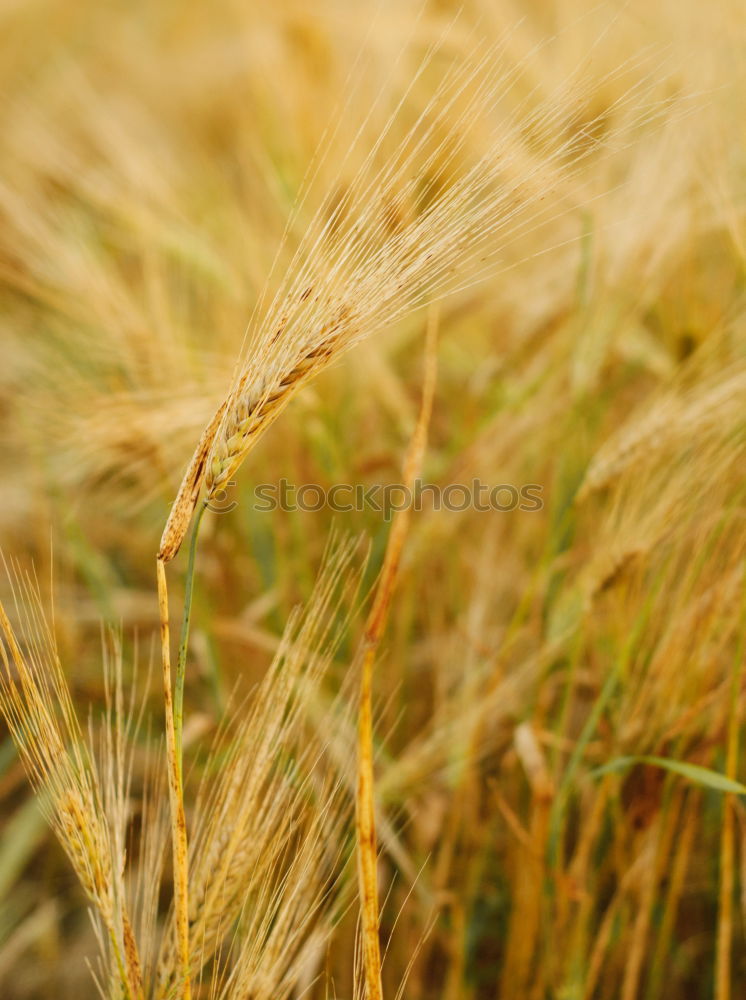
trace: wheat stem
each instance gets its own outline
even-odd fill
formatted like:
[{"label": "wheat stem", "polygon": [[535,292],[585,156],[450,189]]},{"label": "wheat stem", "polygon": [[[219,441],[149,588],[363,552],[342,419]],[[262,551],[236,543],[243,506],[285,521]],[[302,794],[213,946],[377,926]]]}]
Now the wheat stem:
[{"label": "wheat stem", "polygon": [[[716,946],[714,995],[716,1000],[731,1000],[731,956],[734,926],[733,911],[733,896],[735,881],[735,807],[732,794],[723,797],[723,812],[720,845],[720,876]],[[734,658],[731,674],[730,702],[726,742],[726,776],[734,780],[738,769],[740,710],[739,702],[743,657],[743,638],[738,644],[737,654]]]},{"label": "wheat stem", "polygon": [[189,949],[187,836],[181,771],[177,754],[171,681],[169,616],[167,586],[164,560],[159,556],[157,560],[157,576],[161,640],[166,741],[167,751],[174,888],[174,899],[177,943],[181,972],[180,1000],[191,1000]]},{"label": "wheat stem", "polygon": [[183,707],[187,651],[191,618],[197,542],[200,525],[206,506],[204,502],[199,508],[194,520],[190,541],[185,586],[183,615],[174,690],[174,720],[176,753],[180,774],[183,774],[182,753]]},{"label": "wheat stem", "polygon": [[367,1000],[383,1000],[379,930],[379,905],[377,879],[377,847],[375,820],[372,713],[372,681],[373,665],[377,643],[371,640],[366,648],[363,661],[359,704],[358,727],[358,747],[356,811],[356,822],[359,886],[360,890],[363,937],[363,954]]},{"label": "wheat stem", "polygon": [[[377,880],[377,846],[375,821],[374,769],[372,715],[372,687],[375,656],[385,625],[409,522],[409,511],[405,508],[395,515],[387,544],[381,573],[366,626],[362,649],[362,665],[358,717],[358,743],[356,809],[356,829],[359,885],[363,934],[363,959],[367,1000],[383,1000],[379,930],[379,904]],[[426,350],[426,363],[422,402],[417,425],[411,439],[404,465],[403,482],[413,485],[421,467],[435,388],[438,314],[436,309],[432,309],[428,320]]]}]

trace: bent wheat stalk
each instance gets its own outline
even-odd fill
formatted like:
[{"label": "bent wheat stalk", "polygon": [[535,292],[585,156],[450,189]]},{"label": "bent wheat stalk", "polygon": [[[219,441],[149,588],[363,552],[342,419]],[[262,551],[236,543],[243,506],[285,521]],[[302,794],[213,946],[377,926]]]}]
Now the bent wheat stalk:
[{"label": "bent wheat stalk", "polygon": [[[208,501],[227,485],[251,449],[292,398],[308,382],[362,340],[389,326],[426,303],[439,300],[495,273],[496,257],[509,239],[532,231],[539,224],[568,214],[566,205],[547,215],[546,193],[564,187],[590,156],[611,148],[622,131],[651,121],[661,111],[640,110],[638,91],[629,90],[590,120],[574,121],[567,112],[590,101],[596,82],[571,81],[544,103],[532,91],[507,118],[495,114],[502,93],[515,84],[521,67],[505,70],[499,58],[501,47],[490,46],[466,64],[443,74],[422,112],[381,166],[383,141],[399,128],[407,110],[404,98],[394,110],[381,135],[348,182],[341,167],[337,185],[343,193],[330,209],[328,202],[315,214],[269,306],[263,295],[248,330],[247,347],[238,361],[233,385],[201,436],[165,525],[158,554],[165,563],[173,559],[182,544],[203,487]],[[435,50],[427,56],[417,75],[432,70]],[[619,117],[618,133],[608,124]]]}]

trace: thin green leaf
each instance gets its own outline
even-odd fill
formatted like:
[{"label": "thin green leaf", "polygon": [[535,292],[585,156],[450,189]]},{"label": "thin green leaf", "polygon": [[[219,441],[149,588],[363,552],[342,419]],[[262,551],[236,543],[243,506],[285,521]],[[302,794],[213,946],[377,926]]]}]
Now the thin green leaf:
[{"label": "thin green leaf", "polygon": [[638,764],[642,764],[659,767],[673,773],[679,774],[695,784],[717,791],[742,795],[746,795],[746,785],[731,779],[720,773],[702,766],[672,759],[654,756],[639,755],[616,758],[593,772],[595,776],[621,771]]}]

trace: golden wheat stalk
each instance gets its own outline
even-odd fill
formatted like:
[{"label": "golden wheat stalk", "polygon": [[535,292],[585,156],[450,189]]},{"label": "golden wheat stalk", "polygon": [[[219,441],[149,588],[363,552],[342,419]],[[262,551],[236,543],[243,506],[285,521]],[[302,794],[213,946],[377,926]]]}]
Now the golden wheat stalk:
[{"label": "golden wheat stalk", "polygon": [[[656,112],[638,110],[639,89],[628,90],[600,115],[581,121],[568,108],[576,109],[591,99],[591,84],[578,78],[543,103],[533,91],[504,119],[495,113],[502,92],[515,84],[519,69],[506,70],[494,45],[440,78],[428,103],[382,166],[380,162],[383,140],[400,128],[406,109],[404,100],[393,112],[380,137],[350,181],[338,180],[344,194],[329,208],[328,203],[316,213],[270,304],[263,295],[248,331],[248,346],[239,361],[232,388],[205,428],[185,474],[162,535],[158,557],[168,563],[178,552],[204,484],[207,500],[226,487],[250,450],[298,391],[355,344],[401,319],[422,305],[467,288],[496,271],[496,256],[509,240],[547,222],[547,193],[564,189],[586,159],[612,147],[617,138],[609,122],[619,118],[619,134],[654,117]],[[433,72],[433,51],[418,72]],[[568,210],[560,204],[554,215],[561,218]],[[476,140],[488,136],[487,153]]]},{"label": "golden wheat stalk", "polygon": [[177,751],[177,740],[175,728],[171,676],[170,639],[168,600],[164,561],[159,558],[157,562],[157,579],[161,642],[162,673],[170,813],[171,817],[171,838],[174,887],[174,900],[177,946],[179,958],[179,996],[186,1000],[191,1000],[191,990],[189,938],[189,900],[187,831],[184,804],[182,768]]},{"label": "golden wheat stalk", "polygon": [[[167,922],[156,967],[152,961],[164,826],[151,790],[143,812],[137,927],[148,957],[144,963],[125,899],[125,833],[130,819],[128,746],[132,734],[123,703],[120,663],[115,649],[115,687],[106,682],[107,711],[102,732],[100,766],[82,737],[52,637],[40,613],[38,594],[22,580],[17,615],[25,623],[20,640],[0,604],[0,706],[49,818],[101,920],[110,960],[105,976],[96,976],[101,994],[113,1000],[183,997],[208,963],[219,954],[213,975],[214,996],[227,1000],[286,997],[332,926],[351,805],[346,782],[327,758],[325,736],[334,726],[347,724],[334,703],[311,731],[303,722],[307,704],[319,700],[319,690],[344,626],[343,605],[353,599],[356,575],[349,573],[354,545],[332,545],[305,613],[292,618],[278,653],[241,724],[230,725],[215,751],[195,813],[195,833],[190,870],[184,865],[177,873],[173,920]],[[183,805],[183,789],[176,763],[173,717],[167,712],[168,777],[172,804]],[[191,920],[179,923],[188,885],[178,883],[187,870],[192,888]],[[176,844],[177,861],[186,860],[186,839]]]},{"label": "golden wheat stalk", "polygon": [[[406,508],[397,512],[394,517],[372,606],[366,623],[364,639],[359,656],[362,661],[358,716],[358,748],[356,802],[356,826],[359,888],[361,903],[363,946],[363,966],[368,1000],[383,1000],[379,930],[379,905],[377,879],[377,845],[375,819],[374,765],[372,711],[372,690],[374,661],[386,621],[409,523],[410,511]],[[435,390],[438,313],[433,308],[428,319],[425,356],[425,375],[420,413],[406,456],[403,469],[403,483],[412,489],[421,469]]]},{"label": "golden wheat stalk", "polygon": [[[343,723],[333,705],[311,730],[304,722],[308,704],[315,703],[338,641],[342,598],[349,600],[357,578],[350,571],[352,544],[331,544],[306,610],[291,617],[276,656],[237,726],[228,724],[216,743],[195,808],[189,860],[189,958],[191,978],[195,983],[216,956],[220,958],[212,986],[215,995],[231,1000],[249,996],[270,1000],[286,994],[304,963],[313,933],[327,936],[352,803],[341,778],[329,760],[326,745],[328,731]],[[158,962],[156,998],[171,998],[183,982],[181,948],[177,935],[165,936]]]},{"label": "golden wheat stalk", "polygon": [[[714,985],[715,1000],[730,1000],[732,993],[731,957],[734,925],[733,904],[735,877],[735,806],[732,795],[727,795],[723,801],[723,816],[720,847],[720,877]],[[733,659],[730,689],[730,707],[727,729],[725,774],[731,779],[736,779],[739,751],[739,732],[742,711],[739,697],[741,681],[744,644],[742,640]],[[746,589],[742,586],[740,595],[742,614],[746,607]]]},{"label": "golden wheat stalk", "polygon": [[43,616],[39,594],[34,583],[15,572],[15,593],[20,596],[15,609],[23,625],[22,639],[17,636],[4,607],[0,603],[0,655],[3,659],[0,674],[0,707],[43,808],[103,926],[113,962],[108,974],[111,989],[130,1000],[144,1000],[141,964],[126,905],[122,874],[124,866],[123,825],[125,812],[121,808],[114,814],[105,807],[116,799],[121,806],[126,778],[121,756],[107,776],[110,787],[104,790],[93,754],[83,738],[58,657],[54,639]]}]

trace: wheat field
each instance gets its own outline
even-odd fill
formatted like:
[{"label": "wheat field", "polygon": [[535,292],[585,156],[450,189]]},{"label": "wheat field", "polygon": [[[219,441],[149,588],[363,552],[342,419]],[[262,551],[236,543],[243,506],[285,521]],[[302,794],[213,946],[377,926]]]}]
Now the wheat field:
[{"label": "wheat field", "polygon": [[740,747],[746,696],[746,20],[742,0],[527,0],[275,0],[274,4],[8,0],[0,10],[0,999],[24,1000],[737,1000],[746,990],[746,780]]}]

